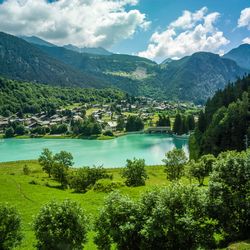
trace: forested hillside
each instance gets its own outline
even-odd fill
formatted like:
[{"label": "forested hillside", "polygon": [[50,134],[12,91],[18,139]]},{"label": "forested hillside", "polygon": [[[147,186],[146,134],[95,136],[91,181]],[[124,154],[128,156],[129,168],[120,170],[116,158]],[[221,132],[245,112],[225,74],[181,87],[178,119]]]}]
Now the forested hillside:
[{"label": "forested hillside", "polygon": [[217,91],[213,98],[209,99],[206,104],[205,111],[200,113],[197,127],[194,134],[190,140],[190,149],[192,158],[196,158],[203,154],[212,153],[216,155],[223,151],[230,150],[237,150],[239,151],[244,149],[248,146],[250,135],[250,104],[249,100],[250,94],[250,76],[246,76],[233,84],[229,84],[224,90]]},{"label": "forested hillside", "polygon": [[[179,60],[167,60],[160,65],[148,59],[136,56],[116,54],[106,55],[100,55],[76,52],[63,47],[59,47],[40,39],[36,37],[25,38],[29,43],[20,38],[3,33],[0,33],[0,75],[13,79],[32,82],[43,83],[67,87],[93,87],[98,88],[115,87],[135,96],[145,96],[163,100],[172,100],[191,101],[197,103],[203,103],[219,89],[223,89],[229,81],[233,81],[250,71],[242,68],[234,61],[229,59],[222,58],[218,55],[205,52],[200,52],[183,58]],[[245,52],[247,57],[249,52]]]},{"label": "forested hillside", "polygon": [[24,82],[20,82],[12,80],[8,80],[4,78],[0,78],[0,115],[8,116],[12,113],[20,112],[27,113],[34,113],[42,111],[47,111],[50,109],[60,108],[58,107],[62,106],[81,102],[85,103],[98,102],[109,102],[115,99],[117,100],[122,99],[126,96],[124,93],[118,90],[112,89],[98,89],[70,88],[64,88],[48,86],[48,85],[30,83]]},{"label": "forested hillside", "polygon": [[13,79],[28,81],[32,82],[47,83],[51,85],[57,85],[71,87],[69,86],[92,87],[103,87],[105,81],[97,79],[93,76],[80,72],[73,68],[54,58],[49,56],[35,46],[17,37],[0,32],[0,75]]}]

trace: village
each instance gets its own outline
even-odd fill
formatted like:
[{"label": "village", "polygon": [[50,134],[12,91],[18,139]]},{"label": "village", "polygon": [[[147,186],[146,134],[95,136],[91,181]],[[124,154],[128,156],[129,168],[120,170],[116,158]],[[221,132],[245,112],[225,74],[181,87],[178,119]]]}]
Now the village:
[{"label": "village", "polygon": [[143,122],[145,127],[152,127],[156,126],[157,114],[162,112],[167,113],[168,116],[172,117],[178,112],[184,113],[188,111],[196,114],[201,108],[201,106],[197,106],[191,103],[169,102],[166,101],[162,102],[157,101],[151,98],[142,97],[138,97],[131,100],[133,101],[124,99],[118,102],[108,103],[103,104],[99,103],[80,103],[71,105],[67,107],[62,107],[53,111],[55,112],[49,113],[44,111],[34,114],[14,114],[8,117],[0,116],[0,134],[4,134],[9,127],[13,127],[22,126],[21,132],[16,135],[21,135],[28,134],[33,136],[37,135],[54,134],[52,135],[68,134],[72,133],[72,124],[84,121],[87,117],[91,117],[92,120],[100,126],[102,132],[107,131],[114,133],[118,130],[121,132],[122,128],[117,128],[119,119],[123,119],[123,122],[126,124],[128,116],[139,116]]}]

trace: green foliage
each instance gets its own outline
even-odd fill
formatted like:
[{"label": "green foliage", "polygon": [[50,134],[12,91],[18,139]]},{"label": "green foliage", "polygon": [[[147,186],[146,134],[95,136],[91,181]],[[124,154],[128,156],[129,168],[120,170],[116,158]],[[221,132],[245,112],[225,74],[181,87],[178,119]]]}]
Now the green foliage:
[{"label": "green foliage", "polygon": [[91,168],[89,167],[80,168],[75,171],[75,174],[70,177],[70,187],[76,191],[74,192],[86,192],[88,188],[94,185],[98,180],[107,178],[111,178],[111,176],[107,174],[107,172],[102,166],[98,167],[95,167],[95,166]]},{"label": "green foliage", "polygon": [[35,233],[38,243],[37,245],[38,249],[45,250],[50,249],[59,250],[63,249],[68,250],[73,250],[82,249],[87,237],[87,230],[88,226],[87,222],[87,218],[84,211],[82,209],[77,203],[69,200],[66,200],[61,203],[58,203],[54,201],[42,207],[39,213],[36,217],[34,221],[34,227]]},{"label": "green foliage", "polygon": [[250,75],[240,79],[234,84],[230,84],[223,90],[219,90],[212,99],[209,99],[206,104],[205,112],[200,112],[198,124],[192,139],[191,156],[195,155],[195,157],[210,153],[217,155],[221,152],[228,150],[236,150],[240,151],[246,148],[246,136],[250,136],[249,131],[249,119],[250,115],[249,111],[250,107],[249,96]]},{"label": "green foliage", "polygon": [[110,137],[114,136],[113,132],[110,130],[105,131],[103,134],[105,136],[112,136]]},{"label": "green foliage", "polygon": [[45,171],[49,176],[50,177],[51,175],[54,163],[54,157],[52,152],[47,148],[44,148],[38,160],[40,164],[42,167],[43,171]]},{"label": "green foliage", "polygon": [[14,127],[10,127],[6,129],[5,132],[5,137],[8,138],[14,137],[15,133],[14,129],[12,128]]},{"label": "green foliage", "polygon": [[170,127],[170,120],[169,116],[166,116],[166,114],[158,114],[159,119],[158,120],[156,124],[158,126],[165,126]]},{"label": "green foliage", "polygon": [[118,250],[127,249],[132,249],[136,250],[139,249],[140,241],[139,229],[140,223],[139,217],[141,219],[140,213],[139,206],[127,197],[123,196],[118,193],[114,192],[107,198],[98,218],[96,222],[95,229],[97,233],[94,241],[97,245],[99,250],[110,250],[112,242],[116,243]]},{"label": "green foliage", "polygon": [[4,250],[8,250],[12,249],[17,246],[20,245],[22,239],[21,226],[21,221],[20,216],[17,212],[15,208],[6,203],[0,203],[0,249]]},{"label": "green foliage", "polygon": [[96,228],[97,234],[94,241],[98,245],[98,249],[110,249],[111,243],[115,243],[118,249],[143,249],[147,250],[154,249],[195,249],[199,247],[211,249],[214,245],[214,239],[213,235],[216,229],[217,222],[209,217],[206,212],[206,197],[203,191],[194,187],[174,185],[162,190],[157,190],[145,193],[139,201],[133,201],[127,197],[123,196],[118,193],[113,193],[108,197],[102,210],[96,222]]},{"label": "green foliage", "polygon": [[135,131],[139,131],[143,129],[144,128],[144,124],[141,118],[137,116],[128,116],[126,126],[126,131],[131,132]]},{"label": "green foliage", "polygon": [[121,176],[122,174],[122,178],[126,178],[125,184],[128,186],[141,186],[145,185],[145,181],[148,177],[148,176],[145,169],[145,160],[141,159],[135,159],[135,158],[132,160],[127,160],[127,162],[126,166],[122,171]]},{"label": "green foliage", "polygon": [[184,174],[184,165],[186,164],[187,160],[187,158],[184,151],[181,149],[176,149],[176,148],[165,154],[166,158],[162,160],[165,164],[165,171],[167,174],[167,178],[171,181],[175,180],[179,180]]},{"label": "green foliage", "polygon": [[116,129],[119,131],[123,131],[125,127],[125,121],[124,120],[120,115],[117,120],[117,125]]},{"label": "green foliage", "polygon": [[72,88],[68,88],[52,87],[47,85],[24,82],[19,82],[11,80],[8,80],[4,78],[0,78],[0,115],[7,116],[11,114],[19,112],[24,113],[37,113],[41,111],[44,111],[49,114],[52,115],[54,111],[58,108],[74,103],[79,103],[110,102],[113,100],[120,100],[124,98],[125,94],[118,90],[112,89],[94,89]]},{"label": "green foliage", "polygon": [[24,135],[26,131],[25,132],[25,127],[22,125],[18,125],[15,129],[15,134],[20,135]]},{"label": "green foliage", "polygon": [[29,175],[31,172],[30,168],[25,164],[23,168],[23,174],[25,175]]},{"label": "green foliage", "polygon": [[210,175],[210,179],[208,191],[209,199],[209,209],[212,217],[218,220],[224,232],[227,241],[233,241],[235,240],[249,237],[250,227],[250,151],[240,153],[233,151],[229,151],[220,154],[217,160],[214,164],[212,174]]},{"label": "green foliage", "polygon": [[62,151],[54,155],[53,160],[54,160],[52,170],[52,175],[56,181],[58,181],[62,186],[64,188],[67,186],[68,182],[68,173],[69,167],[70,167],[74,164],[73,159],[73,157],[71,153],[64,151]]},{"label": "green foliage", "polygon": [[108,179],[100,179],[102,180],[98,180],[93,187],[93,190],[97,192],[101,192],[108,193],[114,191],[114,190],[124,186],[124,183],[119,181],[115,181]]},{"label": "green foliage", "polygon": [[196,178],[198,181],[200,186],[202,186],[204,182],[205,177],[207,177],[212,171],[212,166],[216,159],[213,155],[204,155],[196,162],[193,160],[190,161],[188,165],[188,169],[189,173],[190,176]]}]

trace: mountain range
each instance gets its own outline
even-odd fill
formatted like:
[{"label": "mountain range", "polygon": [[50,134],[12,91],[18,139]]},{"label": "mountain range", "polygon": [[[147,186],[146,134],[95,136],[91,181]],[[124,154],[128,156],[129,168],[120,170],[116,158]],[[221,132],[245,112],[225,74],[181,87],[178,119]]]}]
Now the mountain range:
[{"label": "mountain range", "polygon": [[41,39],[37,37],[17,37],[1,32],[0,33],[0,75],[13,79],[70,87],[76,86],[93,88],[116,87],[134,95],[142,95],[162,99],[192,101],[198,103],[202,103],[219,89],[224,87],[227,83],[250,72],[250,45],[244,44],[221,57],[216,54],[205,52],[199,52],[181,59],[177,60],[166,59],[163,63],[159,64],[148,59],[130,55],[114,54],[102,48],[79,48],[72,45],[68,45],[60,47]]}]

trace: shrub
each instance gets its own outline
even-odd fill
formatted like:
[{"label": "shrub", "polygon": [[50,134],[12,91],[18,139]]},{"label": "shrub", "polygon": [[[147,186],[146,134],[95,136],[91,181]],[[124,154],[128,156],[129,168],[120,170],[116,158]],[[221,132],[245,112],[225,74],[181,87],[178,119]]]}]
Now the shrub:
[{"label": "shrub", "polygon": [[127,164],[125,168],[123,169],[122,173],[122,177],[125,178],[126,178],[125,184],[128,186],[141,186],[145,185],[145,181],[148,177],[148,176],[145,169],[145,160],[141,159],[135,159],[134,157],[134,160],[127,160]]},{"label": "shrub", "polygon": [[5,250],[11,249],[20,244],[22,239],[21,228],[21,220],[19,215],[16,211],[15,208],[12,207],[8,204],[0,204],[0,249]]},{"label": "shrub", "polygon": [[31,172],[30,168],[25,164],[23,168],[23,174],[25,175],[29,175]]},{"label": "shrub", "polygon": [[216,230],[217,221],[208,217],[206,206],[206,197],[203,190],[196,187],[176,185],[173,185],[167,188],[154,190],[143,195],[139,201],[135,201],[117,192],[111,193],[106,200],[103,208],[100,213],[95,225],[97,233],[95,239],[98,249],[110,249],[112,243],[116,244],[118,250],[129,249],[138,250],[143,249],[147,250],[156,249],[167,249],[171,250],[180,249],[215,249],[214,234]]},{"label": "shrub", "polygon": [[102,180],[98,180],[95,184],[93,188],[93,190],[99,192],[103,192],[108,193],[115,190],[116,189],[124,186],[124,184],[122,182],[109,180],[107,179],[100,179]]},{"label": "shrub", "polygon": [[60,249],[69,250],[78,250],[83,249],[84,242],[86,244],[87,228],[87,218],[85,213],[77,203],[69,200],[66,200],[61,203],[54,202],[54,201],[42,207],[39,213],[36,217],[34,223],[34,227],[35,233],[38,243],[38,248],[42,250],[52,249],[55,250],[62,250]]},{"label": "shrub", "polygon": [[10,127],[6,129],[5,132],[5,137],[8,138],[14,137],[15,133],[14,129],[11,127]]},{"label": "shrub", "polygon": [[76,170],[75,175],[71,176],[70,183],[70,187],[74,189],[77,192],[86,192],[87,189],[91,186],[95,184],[98,180],[106,178],[111,178],[111,176],[107,174],[106,170],[102,167],[96,167],[94,166],[93,168],[87,167],[81,168]]},{"label": "shrub", "polygon": [[106,131],[102,134],[105,136],[114,136],[113,132],[109,130]]},{"label": "shrub", "polygon": [[38,185],[38,182],[36,180],[32,180],[28,183],[34,185]]}]

